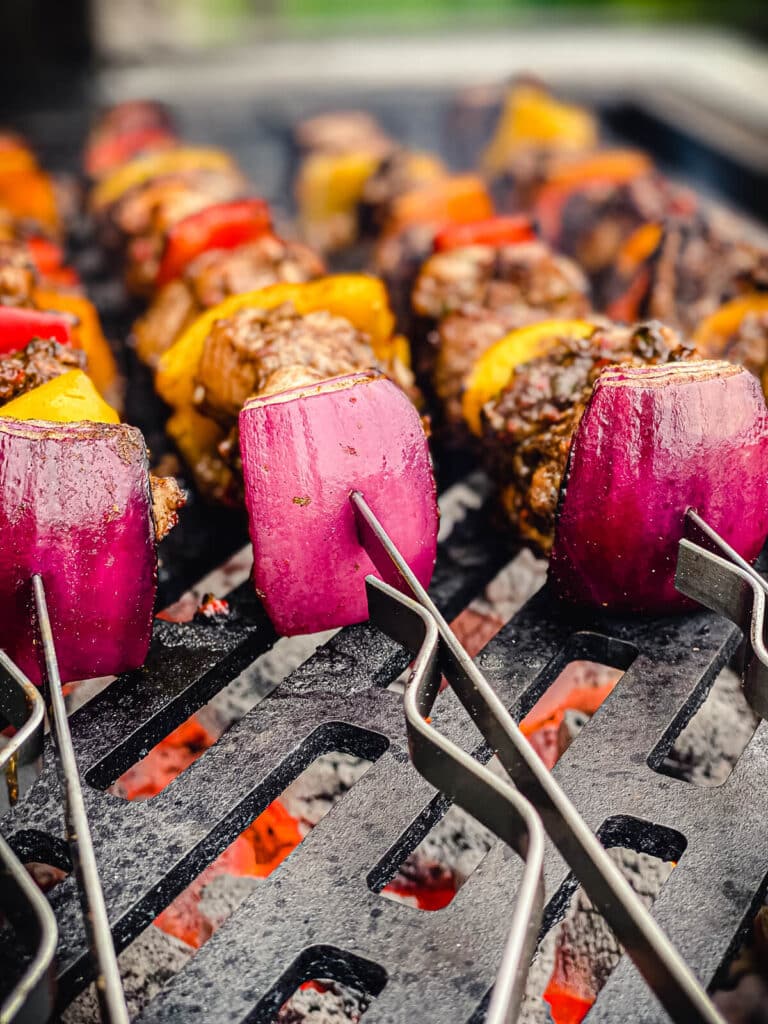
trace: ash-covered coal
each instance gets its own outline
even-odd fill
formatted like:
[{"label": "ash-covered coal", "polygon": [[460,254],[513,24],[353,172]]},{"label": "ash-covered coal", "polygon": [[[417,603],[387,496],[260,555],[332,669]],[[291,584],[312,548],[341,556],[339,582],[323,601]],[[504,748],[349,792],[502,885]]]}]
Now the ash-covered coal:
[{"label": "ash-covered coal", "polygon": [[273,1024],[356,1024],[370,1004],[370,999],[365,992],[329,979],[320,979],[303,984],[281,1007]]}]

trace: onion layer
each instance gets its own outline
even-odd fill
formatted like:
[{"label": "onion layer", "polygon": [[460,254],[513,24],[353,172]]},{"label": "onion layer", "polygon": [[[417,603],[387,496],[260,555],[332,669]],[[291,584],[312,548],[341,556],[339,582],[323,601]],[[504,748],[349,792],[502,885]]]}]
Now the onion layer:
[{"label": "onion layer", "polygon": [[659,366],[610,368],[601,373],[573,440],[558,507],[550,572],[555,589],[565,599],[621,612],[671,612],[691,607],[691,602],[676,591],[674,581],[678,542],[683,535],[686,509],[693,506],[745,559],[754,560],[768,536],[768,412],[758,381],[744,369],[721,361],[692,361]]},{"label": "onion layer", "polygon": [[66,681],[116,673],[140,666],[145,659],[151,634],[156,583],[156,556],[146,448],[140,431],[127,425],[88,422],[56,424],[0,418],[0,534],[6,540],[0,549],[0,644],[33,680],[40,683],[39,648],[35,643],[31,607],[30,576],[39,572],[44,580],[62,679]]},{"label": "onion layer", "polygon": [[438,518],[435,488],[427,442],[418,414],[399,387],[375,373],[357,373],[247,402],[239,418],[244,481],[254,553],[254,584],[277,631],[290,636],[356,623],[368,618],[364,581],[367,574],[380,575],[360,545],[349,494],[359,489],[384,524],[417,577],[426,587],[431,579],[435,559]]}]

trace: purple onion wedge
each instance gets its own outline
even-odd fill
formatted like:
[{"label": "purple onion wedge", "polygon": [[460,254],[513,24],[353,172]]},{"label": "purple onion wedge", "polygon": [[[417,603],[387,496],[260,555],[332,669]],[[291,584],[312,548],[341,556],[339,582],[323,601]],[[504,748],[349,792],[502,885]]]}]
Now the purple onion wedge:
[{"label": "purple onion wedge", "polygon": [[156,551],[146,447],[140,431],[127,425],[89,422],[57,423],[0,418],[0,607],[0,644],[34,681],[40,683],[39,648],[35,642],[31,608],[31,575],[40,573],[44,581],[62,680],[66,681],[117,673],[140,666],[145,659],[151,634],[156,583]]},{"label": "purple onion wedge", "polygon": [[351,374],[249,401],[239,415],[239,427],[245,489],[254,554],[253,580],[276,630],[286,635],[309,633],[362,621],[367,618],[366,574],[379,575],[360,543],[349,495],[354,489],[362,492],[422,584],[428,585],[435,563],[438,520],[435,487],[427,441],[418,413],[403,392],[391,380],[373,372]]},{"label": "purple onion wedge", "polygon": [[674,581],[678,543],[684,532],[685,511],[691,506],[747,560],[756,558],[768,536],[768,412],[758,380],[743,368],[723,362],[702,360],[655,366],[609,368],[601,374],[575,434],[559,498],[550,573],[555,591],[566,600],[623,613],[664,613],[689,609],[693,603],[676,591]]}]

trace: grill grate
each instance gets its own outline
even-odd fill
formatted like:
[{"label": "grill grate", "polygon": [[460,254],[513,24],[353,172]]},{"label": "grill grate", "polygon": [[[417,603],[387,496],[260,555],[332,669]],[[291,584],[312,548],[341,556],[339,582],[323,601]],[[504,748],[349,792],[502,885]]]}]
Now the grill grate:
[{"label": "grill grate", "polygon": [[[431,915],[382,899],[377,893],[404,854],[418,844],[446,807],[409,764],[400,697],[385,688],[409,663],[404,651],[369,625],[344,628],[160,794],[146,803],[125,803],[102,790],[248,665],[277,638],[246,584],[229,596],[234,613],[227,625],[157,622],[147,666],[111,686],[73,716],[71,726],[77,758],[87,782],[85,797],[116,946],[122,949],[320,753],[340,749],[376,763],[280,868],[269,876],[143,1012],[140,1021],[268,1022],[299,982],[318,977],[334,978],[374,995],[365,1023],[403,1022],[417,1010],[425,1022],[478,1020],[503,947],[521,867],[513,853],[497,843],[447,908]],[[675,736],[702,703],[715,678],[737,649],[741,634],[730,624],[708,613],[646,622],[565,614],[542,590],[503,628],[479,657],[481,670],[519,720],[571,658],[582,657],[627,669],[619,685],[554,768],[559,783],[604,842],[667,857],[671,834],[682,834],[687,846],[652,912],[699,978],[710,983],[765,889],[767,862],[762,834],[767,811],[768,735],[762,722],[730,778],[720,788],[700,789],[655,772]],[[484,507],[470,510],[441,545],[432,594],[446,617],[456,614],[495,574],[510,554],[497,546]],[[66,1005],[91,976],[74,877],[69,877],[49,895],[60,929],[58,960],[61,1006]],[[43,776],[19,806],[0,823],[3,835],[23,853],[32,833],[61,837],[64,823],[53,754],[49,749]],[[590,1021],[659,1021],[664,1015],[626,957],[611,976],[590,1016]],[[410,118],[404,137],[417,138],[420,122],[430,123],[430,142],[446,141],[450,101],[428,96],[407,108],[393,95],[386,106],[390,122]],[[440,730],[484,759],[489,753],[453,697],[445,693],[433,713]],[[296,111],[285,101],[266,126],[275,197],[288,161],[286,116]],[[181,557],[181,547],[195,548],[189,527],[180,531],[168,556],[167,599],[193,579],[198,563]],[[560,858],[548,843],[544,868],[551,923],[573,886]],[[137,374],[134,422],[147,427],[155,452],[163,450],[156,412]],[[260,181],[258,147],[251,136],[245,166]],[[199,134],[239,147],[210,125]]]}]

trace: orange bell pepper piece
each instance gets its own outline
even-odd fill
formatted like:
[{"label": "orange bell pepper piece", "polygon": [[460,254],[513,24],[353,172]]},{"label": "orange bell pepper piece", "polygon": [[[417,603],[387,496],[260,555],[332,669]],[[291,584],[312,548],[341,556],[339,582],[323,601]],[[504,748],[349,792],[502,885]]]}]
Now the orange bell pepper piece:
[{"label": "orange bell pepper piece", "polygon": [[12,134],[0,134],[0,175],[11,173],[35,171],[38,166],[37,160],[33,152],[22,139]]},{"label": "orange bell pepper piece", "polygon": [[0,408],[0,416],[24,420],[38,420],[61,423],[88,421],[108,423],[120,423],[120,418],[116,411],[104,400],[87,374],[75,368],[17,397]]},{"label": "orange bell pepper piece", "polygon": [[234,169],[236,165],[232,157],[222,150],[204,147],[178,147],[173,149],[152,152],[135,158],[105,176],[94,188],[91,198],[91,206],[94,211],[102,210],[115,202],[129,190],[155,178],[197,170],[221,170]]},{"label": "orange bell pepper piece", "polygon": [[598,127],[595,117],[584,108],[560,102],[544,89],[533,84],[525,83],[514,86],[508,93],[493,138],[483,155],[482,162],[485,169],[493,174],[503,170],[510,157],[521,150],[532,148],[579,151],[594,148],[598,141]]},{"label": "orange bell pepper piece", "polygon": [[698,350],[707,358],[722,358],[722,352],[727,342],[739,329],[744,318],[751,314],[768,315],[768,293],[752,293],[732,299],[707,317],[698,325],[693,335],[693,340]]},{"label": "orange bell pepper piece", "polygon": [[217,320],[229,317],[244,308],[270,309],[290,301],[301,315],[322,309],[347,319],[359,330],[367,334],[377,358],[386,361],[392,356],[394,321],[385,287],[379,279],[362,275],[349,274],[329,276],[304,283],[280,283],[255,291],[229,297],[218,305],[204,312],[187,328],[159,360],[155,386],[162,398],[173,407],[179,409],[192,405],[197,371],[206,341],[212,326]]},{"label": "orange bell pepper piece", "polygon": [[49,310],[70,315],[74,322],[73,331],[75,344],[86,352],[88,363],[88,372],[99,390],[106,398],[118,405],[120,404],[120,382],[117,364],[111,349],[103,334],[97,310],[91,302],[83,296],[38,288],[33,291],[33,301],[38,309]]},{"label": "orange bell pepper piece", "polygon": [[16,218],[32,220],[56,233],[60,231],[60,219],[53,181],[50,175],[40,170],[29,170],[0,173],[0,207],[4,208]]},{"label": "orange bell pepper piece", "polygon": [[517,367],[545,355],[557,347],[563,337],[584,338],[593,333],[594,326],[584,321],[574,320],[551,320],[520,328],[510,332],[488,349],[478,360],[470,373],[462,399],[462,411],[465,419],[472,432],[479,436],[482,432],[481,411],[486,402],[502,391]]},{"label": "orange bell pepper piece", "polygon": [[439,225],[480,221],[493,216],[493,204],[485,184],[479,176],[471,174],[449,176],[405,193],[394,200],[386,233],[395,234],[414,225],[433,223]]}]

